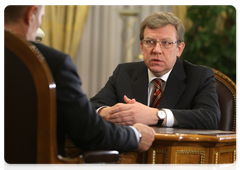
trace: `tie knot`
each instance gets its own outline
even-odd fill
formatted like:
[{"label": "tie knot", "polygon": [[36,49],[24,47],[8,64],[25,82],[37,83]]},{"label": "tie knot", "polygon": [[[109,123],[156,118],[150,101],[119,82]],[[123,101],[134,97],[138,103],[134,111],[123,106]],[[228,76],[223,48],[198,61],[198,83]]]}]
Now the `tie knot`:
[{"label": "tie knot", "polygon": [[156,86],[160,89],[162,81],[161,79],[157,79],[157,78],[153,80],[153,82],[155,85]]}]

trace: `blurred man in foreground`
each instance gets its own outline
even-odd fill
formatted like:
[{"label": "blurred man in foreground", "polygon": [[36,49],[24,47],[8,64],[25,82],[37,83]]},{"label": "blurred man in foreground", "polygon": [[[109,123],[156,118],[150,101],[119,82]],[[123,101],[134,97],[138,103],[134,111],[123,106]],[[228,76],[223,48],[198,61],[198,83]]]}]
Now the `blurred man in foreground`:
[{"label": "blurred man in foreground", "polygon": [[[64,152],[66,134],[68,135],[76,146],[84,150],[99,149],[114,149],[121,152],[125,152],[137,149],[140,151],[146,151],[151,145],[154,139],[154,130],[148,126],[138,123],[131,126],[119,126],[111,122],[105,121],[96,113],[95,109],[89,101],[87,97],[83,92],[81,88],[82,83],[73,64],[70,56],[54,49],[39,43],[32,42],[44,56],[49,66],[56,84],[57,110],[57,141],[58,151],[60,155],[65,156],[65,150]],[[29,41],[34,41],[35,39],[37,30],[40,26],[42,17],[44,14],[44,6],[38,6],[32,5],[30,6],[6,6],[4,13],[4,25],[5,29],[16,33]],[[128,103],[134,103],[136,100],[129,100]]]}]

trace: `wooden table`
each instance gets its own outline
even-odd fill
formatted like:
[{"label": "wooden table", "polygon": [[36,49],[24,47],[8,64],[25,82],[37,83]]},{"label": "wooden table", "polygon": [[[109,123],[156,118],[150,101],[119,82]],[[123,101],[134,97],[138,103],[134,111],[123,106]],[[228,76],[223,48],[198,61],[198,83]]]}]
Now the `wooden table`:
[{"label": "wooden table", "polygon": [[236,158],[236,133],[232,131],[208,130],[191,130],[187,129],[167,128],[161,128],[153,127],[156,133],[155,136],[155,140],[149,150],[145,152],[141,153],[136,151],[127,153],[128,154],[122,154],[121,162],[122,164],[133,163],[162,164],[210,164],[231,163],[235,162]]}]

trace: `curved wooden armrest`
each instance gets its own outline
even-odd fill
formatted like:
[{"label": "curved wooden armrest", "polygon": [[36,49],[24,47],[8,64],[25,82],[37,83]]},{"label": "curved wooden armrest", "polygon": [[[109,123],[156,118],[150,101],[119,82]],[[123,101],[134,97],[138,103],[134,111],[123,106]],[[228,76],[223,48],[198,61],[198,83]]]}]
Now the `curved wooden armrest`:
[{"label": "curved wooden armrest", "polygon": [[79,157],[75,158],[64,158],[60,156],[58,156],[57,166],[56,164],[55,169],[58,170],[70,170],[78,169],[87,170],[114,169],[129,169],[135,166],[136,161],[135,157],[133,155],[129,155],[121,154],[117,151],[113,150],[108,150],[106,151],[91,151],[83,152]]}]

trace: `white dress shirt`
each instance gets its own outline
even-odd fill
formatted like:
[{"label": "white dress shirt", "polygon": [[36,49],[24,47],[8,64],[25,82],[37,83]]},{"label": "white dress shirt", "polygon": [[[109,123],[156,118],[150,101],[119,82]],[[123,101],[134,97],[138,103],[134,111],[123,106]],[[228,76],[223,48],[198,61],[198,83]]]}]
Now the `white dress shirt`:
[{"label": "white dress shirt", "polygon": [[[152,81],[153,79],[158,78],[162,79],[164,81],[161,85],[161,89],[163,94],[164,94],[165,87],[167,82],[167,80],[172,70],[172,69],[167,73],[161,77],[158,77],[154,76],[154,75],[148,68],[149,85],[148,83],[148,106],[150,106],[151,101],[149,101],[153,98],[154,84]],[[166,126],[168,127],[172,127],[173,125],[177,125],[177,122],[173,115],[172,111],[168,109],[164,108],[161,108],[166,112],[167,118]]]}]

